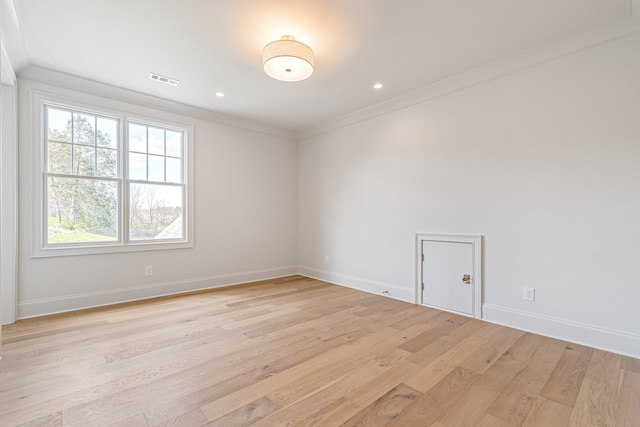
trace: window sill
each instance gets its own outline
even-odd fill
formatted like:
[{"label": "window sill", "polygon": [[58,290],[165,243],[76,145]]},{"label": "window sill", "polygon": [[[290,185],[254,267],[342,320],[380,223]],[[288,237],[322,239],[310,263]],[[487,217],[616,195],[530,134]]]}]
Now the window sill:
[{"label": "window sill", "polygon": [[53,247],[47,247],[37,250],[31,254],[31,258],[43,258],[69,256],[76,256],[95,255],[119,253],[139,252],[163,250],[168,250],[189,249],[194,247],[194,242],[184,241],[178,242],[151,242],[129,243],[125,245],[120,243],[108,243],[97,245],[84,245],[80,244],[71,246]]}]

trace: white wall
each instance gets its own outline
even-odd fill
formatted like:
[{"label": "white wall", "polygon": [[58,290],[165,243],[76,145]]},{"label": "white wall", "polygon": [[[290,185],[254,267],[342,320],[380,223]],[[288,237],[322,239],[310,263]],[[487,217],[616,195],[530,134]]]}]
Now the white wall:
[{"label": "white wall", "polygon": [[[299,146],[299,260],[301,273],[378,293],[388,289],[392,297],[413,301],[415,278],[414,235],[419,232],[484,234],[484,318],[494,321],[640,357],[640,287],[637,280],[640,266],[640,59],[640,36],[635,35],[445,95],[410,107],[304,139]],[[536,302],[522,301],[522,286],[536,287]]]},{"label": "white wall", "polygon": [[17,100],[15,84],[16,80],[13,68],[6,51],[3,31],[0,27],[0,360],[2,355],[2,325],[15,318],[16,258],[17,235],[16,230],[16,200],[17,196],[15,179],[17,154],[16,145],[16,116]]},{"label": "white wall", "polygon": [[[205,119],[208,114],[189,107],[163,102],[129,92],[42,70],[27,70],[20,73],[20,195],[19,316],[26,317],[127,300],[293,274],[297,264],[297,144],[295,139],[262,129],[256,130]],[[31,158],[32,143],[29,139],[29,91],[32,87],[72,98],[86,97],[88,93],[114,96],[122,106],[136,113],[149,117],[170,115],[180,122],[193,123],[195,128],[195,248],[185,249],[95,255],[31,258],[32,171]],[[153,265],[153,277],[144,277],[145,265]],[[44,81],[56,81],[56,86],[32,81],[32,75]]]},{"label": "white wall", "polygon": [[[388,289],[392,297],[413,301],[415,279],[414,238],[417,232],[443,232],[485,235],[484,319],[640,357],[640,289],[635,283],[640,250],[640,120],[640,55],[640,36],[636,35],[516,72],[377,117],[296,142],[293,135],[220,118],[212,114],[98,84],[42,71],[22,70],[21,92],[19,317],[23,317],[300,272],[378,293]],[[24,138],[29,116],[25,92],[30,80],[48,81],[49,90],[71,96],[88,93],[116,98],[142,114],[172,114],[195,124],[196,245],[194,249],[70,257],[31,259],[31,207],[30,141]],[[521,301],[522,286],[536,287],[536,303]],[[154,265],[153,278],[143,277],[144,265]]]},{"label": "white wall", "polygon": [[15,319],[16,313],[16,299],[17,233],[16,227],[17,221],[17,183],[16,179],[17,167],[17,147],[16,126],[17,90],[15,85],[2,84],[0,90],[0,194],[0,324],[12,323]]}]

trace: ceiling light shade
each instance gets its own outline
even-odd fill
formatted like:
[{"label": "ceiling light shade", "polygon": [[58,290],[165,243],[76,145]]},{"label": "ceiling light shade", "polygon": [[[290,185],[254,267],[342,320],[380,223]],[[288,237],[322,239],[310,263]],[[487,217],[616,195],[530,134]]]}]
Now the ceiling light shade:
[{"label": "ceiling light shade", "polygon": [[263,64],[265,73],[275,79],[283,81],[299,81],[308,78],[313,72],[313,63],[314,65],[313,51],[306,45],[297,41],[292,36],[286,35],[279,40],[270,43],[265,46],[263,52]]}]

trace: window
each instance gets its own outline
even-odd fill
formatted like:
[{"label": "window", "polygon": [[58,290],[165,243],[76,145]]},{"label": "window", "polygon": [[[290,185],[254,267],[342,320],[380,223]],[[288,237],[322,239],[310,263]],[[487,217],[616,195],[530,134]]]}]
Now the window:
[{"label": "window", "polygon": [[45,175],[46,179],[46,213],[47,223],[46,244],[59,244],[119,241],[119,196],[121,183],[119,177],[119,119],[49,106],[45,106],[45,113],[47,136],[46,146],[47,158]]},{"label": "window", "polygon": [[138,119],[100,109],[82,108],[62,103],[43,101],[40,104],[43,127],[41,209],[42,230],[38,255],[92,253],[92,252],[167,248],[190,246],[188,213],[189,209],[188,169],[188,127],[176,126],[166,123]]},{"label": "window", "polygon": [[184,197],[183,160],[183,132],[130,122],[128,126],[129,186],[129,240],[165,239],[180,239],[184,238],[183,227],[183,201]]}]

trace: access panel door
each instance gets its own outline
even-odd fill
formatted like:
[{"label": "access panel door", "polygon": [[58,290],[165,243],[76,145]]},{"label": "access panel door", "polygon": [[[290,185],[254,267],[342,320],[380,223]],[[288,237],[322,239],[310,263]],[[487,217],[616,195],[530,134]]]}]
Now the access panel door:
[{"label": "access panel door", "polygon": [[468,315],[473,317],[474,299],[474,281],[473,274],[474,252],[472,243],[422,240],[422,277],[423,281],[422,304]]}]

